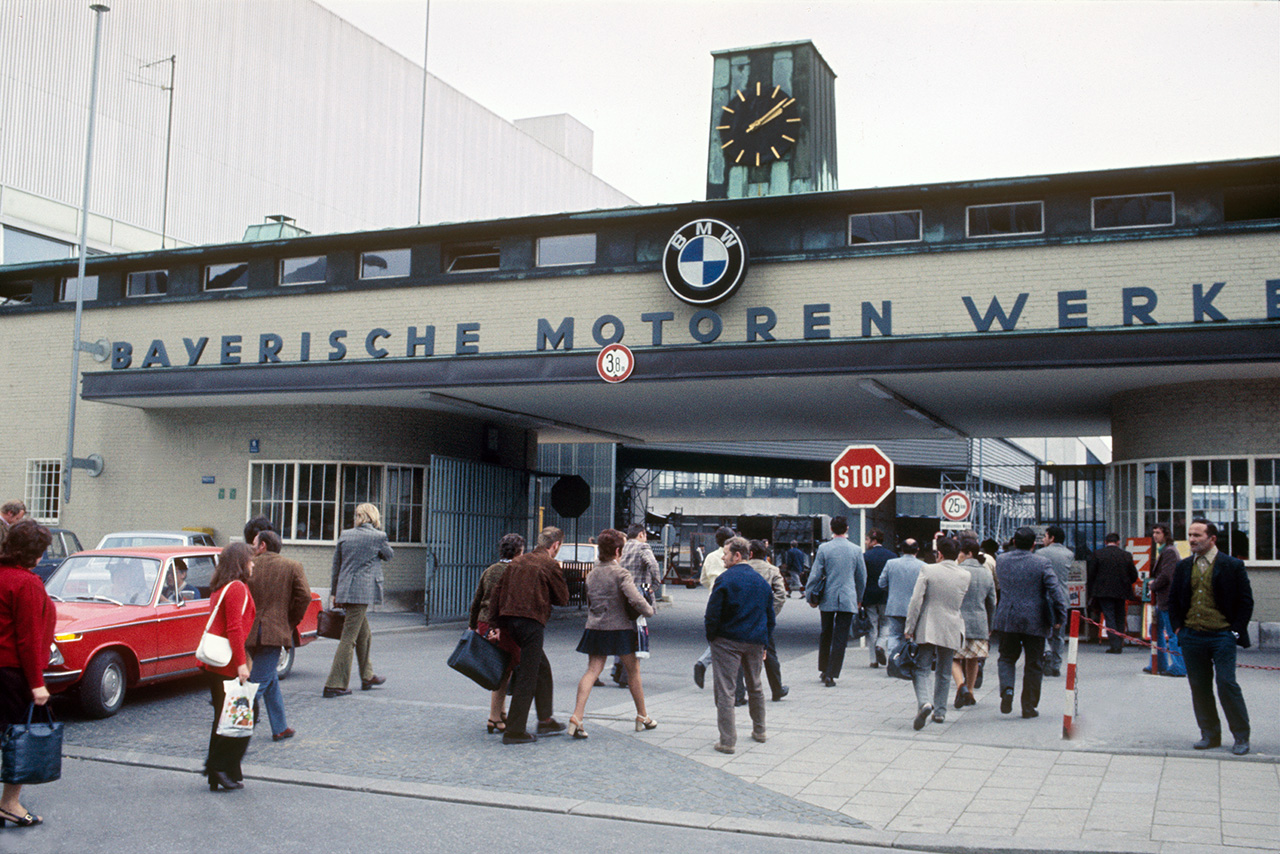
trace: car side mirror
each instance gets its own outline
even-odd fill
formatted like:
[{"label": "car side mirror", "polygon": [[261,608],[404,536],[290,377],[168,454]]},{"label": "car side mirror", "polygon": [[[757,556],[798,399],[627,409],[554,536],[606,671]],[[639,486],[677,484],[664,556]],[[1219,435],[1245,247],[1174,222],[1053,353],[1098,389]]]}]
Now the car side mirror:
[{"label": "car side mirror", "polygon": [[184,589],[179,592],[181,602],[192,601],[196,598],[196,592],[188,589]]}]

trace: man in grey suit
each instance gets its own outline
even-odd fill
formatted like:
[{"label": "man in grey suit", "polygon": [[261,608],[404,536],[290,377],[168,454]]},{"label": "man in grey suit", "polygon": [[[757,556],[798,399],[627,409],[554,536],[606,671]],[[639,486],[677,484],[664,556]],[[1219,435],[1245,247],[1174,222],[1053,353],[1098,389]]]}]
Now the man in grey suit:
[{"label": "man in grey suit", "polygon": [[841,671],[853,615],[861,604],[866,582],[866,569],[861,550],[847,539],[848,523],[844,516],[836,516],[831,521],[832,539],[819,547],[806,587],[806,595],[811,606],[821,609],[821,631],[818,663],[823,684],[827,687],[834,687]]},{"label": "man in grey suit", "polygon": [[1021,527],[1013,534],[1014,549],[997,557],[997,574],[1000,596],[992,629],[1000,632],[998,667],[1001,697],[1001,712],[1007,714],[1012,711],[1017,660],[1021,654],[1025,656],[1021,702],[1023,718],[1038,717],[1037,707],[1040,698],[1045,640],[1066,618],[1066,603],[1049,560],[1030,551],[1035,542],[1036,532],[1028,527]]},{"label": "man in grey suit", "polygon": [[909,538],[902,542],[902,556],[886,562],[878,581],[878,586],[887,591],[885,610],[887,621],[887,636],[884,643],[886,655],[891,657],[904,640],[904,628],[908,608],[920,570],[925,564],[918,558],[919,544],[915,539]]},{"label": "man in grey suit", "polygon": [[[1060,526],[1050,526],[1045,530],[1044,541],[1045,545],[1036,552],[1049,560],[1053,568],[1064,602],[1068,600],[1067,581],[1069,571],[1074,560],[1074,552],[1064,545],[1065,533]],[[1044,674],[1051,677],[1061,676],[1062,653],[1066,623],[1064,619],[1063,624],[1050,635],[1045,655]]]},{"label": "man in grey suit", "polygon": [[944,722],[954,654],[964,643],[965,625],[961,610],[966,592],[971,582],[971,573],[956,564],[960,546],[955,539],[945,537],[938,540],[936,547],[941,559],[938,563],[922,567],[911,598],[905,625],[905,637],[919,644],[913,680],[918,707],[913,724],[915,731],[922,729],[931,715],[934,722]]}]

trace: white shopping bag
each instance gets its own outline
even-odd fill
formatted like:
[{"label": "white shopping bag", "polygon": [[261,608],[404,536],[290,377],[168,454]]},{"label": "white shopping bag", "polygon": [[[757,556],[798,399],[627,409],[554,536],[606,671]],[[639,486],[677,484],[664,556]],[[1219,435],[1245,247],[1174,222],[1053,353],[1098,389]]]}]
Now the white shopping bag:
[{"label": "white shopping bag", "polygon": [[253,704],[259,685],[252,682],[240,683],[237,678],[224,681],[225,696],[218,723],[217,734],[221,736],[238,737],[248,737],[252,734],[254,723],[254,713]]},{"label": "white shopping bag", "polygon": [[650,657],[649,642],[649,631],[646,618],[643,616],[636,618],[637,640],[637,650],[635,654],[638,659],[646,659]]}]

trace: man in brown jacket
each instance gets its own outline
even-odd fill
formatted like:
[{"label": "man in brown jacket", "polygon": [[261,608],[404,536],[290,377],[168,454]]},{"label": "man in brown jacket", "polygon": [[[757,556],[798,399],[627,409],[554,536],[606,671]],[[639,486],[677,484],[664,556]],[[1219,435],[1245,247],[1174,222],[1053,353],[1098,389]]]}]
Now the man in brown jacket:
[{"label": "man in brown jacket", "polygon": [[249,587],[257,612],[255,621],[249,632],[246,648],[252,660],[250,680],[260,685],[258,695],[265,704],[274,742],[292,737],[296,732],[287,725],[282,695],[277,678],[278,664],[284,649],[293,647],[294,631],[305,615],[311,601],[311,592],[302,566],[299,562],[280,556],[281,542],[279,535],[271,530],[263,530],[256,534],[253,544],[255,553]]},{"label": "man in brown jacket", "polygon": [[537,741],[536,735],[527,731],[529,708],[536,701],[537,735],[553,735],[564,731],[566,727],[553,719],[553,675],[543,649],[544,629],[553,605],[567,605],[570,599],[562,568],[554,558],[564,539],[563,531],[553,526],[541,530],[534,550],[513,559],[495,586],[491,598],[491,610],[499,625],[511,634],[521,651],[520,663],[515,671],[512,695],[503,744],[524,744]]}]

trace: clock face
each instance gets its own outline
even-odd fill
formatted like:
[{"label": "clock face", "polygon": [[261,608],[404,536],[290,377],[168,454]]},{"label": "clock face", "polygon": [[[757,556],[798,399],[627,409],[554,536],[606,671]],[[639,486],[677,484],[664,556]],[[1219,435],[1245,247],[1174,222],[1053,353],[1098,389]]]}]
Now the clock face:
[{"label": "clock face", "polygon": [[756,82],[746,90],[736,90],[727,105],[722,107],[721,122],[715,126],[719,133],[726,162],[731,165],[760,166],[782,159],[796,142],[801,121],[795,100],[778,86],[768,87]]}]

